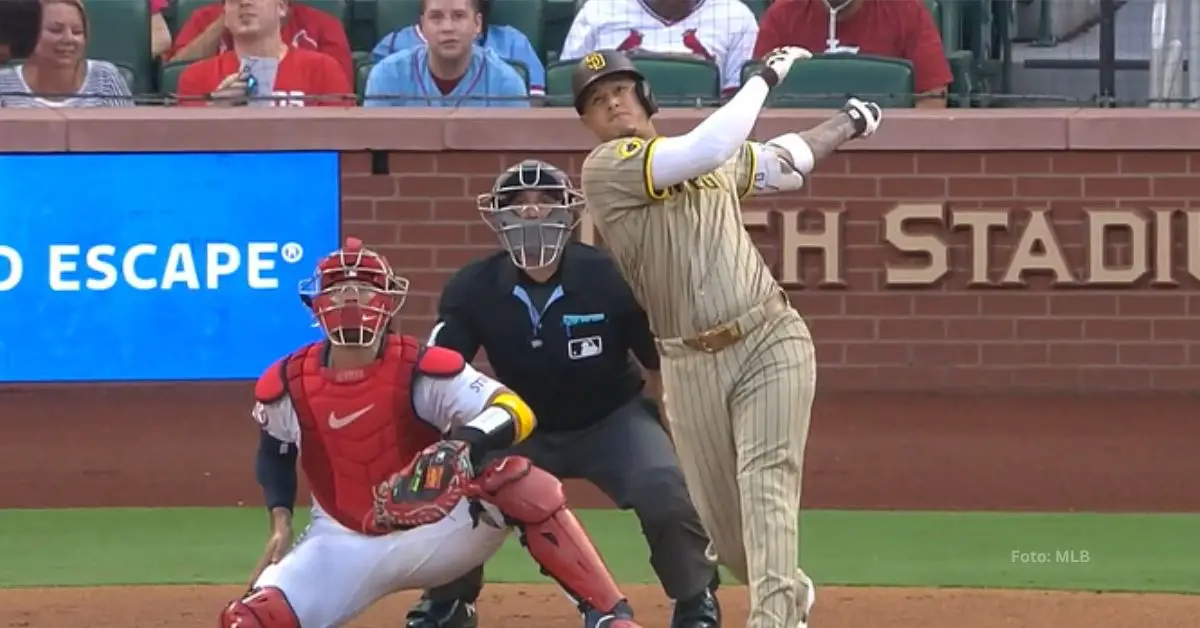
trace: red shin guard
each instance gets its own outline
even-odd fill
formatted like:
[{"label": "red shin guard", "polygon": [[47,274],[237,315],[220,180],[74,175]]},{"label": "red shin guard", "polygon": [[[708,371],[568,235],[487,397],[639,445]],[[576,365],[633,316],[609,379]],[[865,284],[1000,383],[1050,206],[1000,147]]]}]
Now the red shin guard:
[{"label": "red shin guard", "polygon": [[561,482],[549,473],[532,465],[528,459],[513,456],[502,459],[485,468],[475,482],[478,496],[497,507],[522,532],[522,543],[547,575],[557,581],[575,600],[601,612],[609,612],[625,599],[586,532],[571,511],[567,509]]}]

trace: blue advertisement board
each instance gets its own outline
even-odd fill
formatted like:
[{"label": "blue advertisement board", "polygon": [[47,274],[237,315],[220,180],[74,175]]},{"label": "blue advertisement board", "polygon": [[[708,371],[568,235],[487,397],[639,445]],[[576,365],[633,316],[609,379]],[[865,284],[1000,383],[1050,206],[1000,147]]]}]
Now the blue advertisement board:
[{"label": "blue advertisement board", "polygon": [[254,378],[283,354],[321,337],[298,297],[297,285],[339,241],[340,174],[338,153],[296,153],[0,155],[0,382],[168,381]]}]

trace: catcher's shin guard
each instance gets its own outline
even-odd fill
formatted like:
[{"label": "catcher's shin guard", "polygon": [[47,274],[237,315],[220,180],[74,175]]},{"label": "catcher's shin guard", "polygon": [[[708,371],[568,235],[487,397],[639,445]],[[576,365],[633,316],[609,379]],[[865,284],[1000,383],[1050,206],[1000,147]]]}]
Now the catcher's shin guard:
[{"label": "catcher's shin guard", "polygon": [[521,542],[546,575],[554,579],[578,604],[606,613],[613,611],[625,599],[586,532],[571,511],[567,509],[561,482],[551,474],[535,466],[525,457],[509,456],[488,465],[475,481],[481,498],[497,507],[520,532]]},{"label": "catcher's shin guard", "polygon": [[274,587],[265,587],[254,591],[242,599],[231,602],[221,611],[217,628],[300,628],[300,623],[282,591]]}]

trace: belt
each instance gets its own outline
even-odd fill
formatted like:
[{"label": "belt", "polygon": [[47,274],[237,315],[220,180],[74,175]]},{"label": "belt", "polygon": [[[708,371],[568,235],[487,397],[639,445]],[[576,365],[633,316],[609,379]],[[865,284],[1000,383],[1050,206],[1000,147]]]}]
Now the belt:
[{"label": "belt", "polygon": [[751,309],[736,319],[713,328],[693,337],[673,340],[690,349],[710,354],[714,354],[736,343],[771,317],[786,310],[789,306],[786,295],[781,292],[773,295],[761,304]]}]

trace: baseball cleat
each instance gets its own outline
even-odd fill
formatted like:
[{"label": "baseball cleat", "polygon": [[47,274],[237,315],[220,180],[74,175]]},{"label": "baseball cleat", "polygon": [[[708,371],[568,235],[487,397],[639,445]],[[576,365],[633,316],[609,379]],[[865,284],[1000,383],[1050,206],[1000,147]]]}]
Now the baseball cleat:
[{"label": "baseball cleat", "polygon": [[676,602],[670,626],[672,628],[721,628],[721,609],[719,601],[711,588],[706,588],[702,593],[688,600]]},{"label": "baseball cleat", "polygon": [[424,598],[407,614],[405,628],[477,628],[478,620],[474,604],[459,600],[445,601],[435,601]]},{"label": "baseball cleat", "polygon": [[809,577],[806,575],[801,578],[806,583],[806,596],[805,607],[802,613],[801,622],[799,628],[808,628],[808,624],[811,612],[815,602],[815,586]]},{"label": "baseball cleat", "polygon": [[632,610],[626,602],[621,602],[609,613],[604,613],[591,608],[583,613],[584,628],[642,628],[636,623],[632,620],[633,615]]}]

